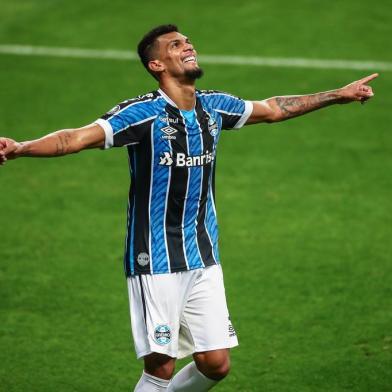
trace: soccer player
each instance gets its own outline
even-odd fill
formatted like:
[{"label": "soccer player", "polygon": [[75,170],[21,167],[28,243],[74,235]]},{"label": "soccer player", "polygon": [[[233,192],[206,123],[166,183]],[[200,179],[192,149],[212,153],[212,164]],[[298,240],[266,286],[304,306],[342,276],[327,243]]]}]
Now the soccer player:
[{"label": "soccer player", "polygon": [[[195,90],[195,81],[204,74],[198,63],[196,52],[190,40],[173,25],[162,25],[148,32],[139,43],[138,50],[143,65],[159,84],[158,90],[123,102],[89,125],[80,128],[60,130],[33,141],[17,142],[8,138],[0,138],[0,164],[19,157],[51,157],[74,153],[90,148],[127,147],[131,172],[131,180],[127,218],[128,226],[124,262],[129,292],[132,329],[137,358],[144,358],[144,371],[134,391],[207,391],[227,375],[230,368],[229,349],[238,344],[235,330],[231,323],[227,307],[219,255],[214,181],[217,146],[222,129],[237,129],[248,124],[283,121],[331,105],[357,101],[364,102],[373,96],[372,88],[366,84],[379,75],[374,74],[335,90],[310,95],[274,97],[260,101],[246,101],[232,95],[213,90],[203,91]],[[176,359],[193,354],[193,360],[173,377]]]}]

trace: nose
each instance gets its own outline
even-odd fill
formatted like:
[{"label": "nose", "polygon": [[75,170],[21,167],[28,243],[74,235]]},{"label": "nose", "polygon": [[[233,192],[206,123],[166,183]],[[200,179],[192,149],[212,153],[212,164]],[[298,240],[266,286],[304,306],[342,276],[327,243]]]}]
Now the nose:
[{"label": "nose", "polygon": [[192,44],[190,43],[186,43],[185,50],[186,51],[194,51],[194,48]]}]

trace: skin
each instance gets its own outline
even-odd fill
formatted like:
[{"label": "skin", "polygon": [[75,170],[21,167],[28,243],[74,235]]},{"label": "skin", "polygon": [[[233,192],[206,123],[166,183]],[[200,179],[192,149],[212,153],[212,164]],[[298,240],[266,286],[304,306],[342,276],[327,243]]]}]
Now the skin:
[{"label": "skin", "polygon": [[[195,107],[195,81],[186,75],[187,71],[198,68],[197,54],[188,38],[179,32],[172,32],[159,37],[154,45],[153,58],[149,63],[150,70],[158,78],[160,88],[173,100],[180,109],[191,110]],[[309,95],[291,96],[278,96],[259,101],[253,101],[253,110],[245,125],[264,122],[271,123],[287,120],[333,104],[343,104],[351,102],[359,102],[363,103],[374,95],[372,89],[368,83],[379,75],[373,74],[338,89]],[[17,142],[10,138],[0,137],[0,165],[3,165],[6,161],[20,157],[53,157],[76,153],[82,150],[92,148],[100,148],[104,146],[105,136],[103,129],[98,124],[91,124],[81,128],[60,130],[33,141]],[[212,379],[219,380],[225,377],[230,369],[230,357],[228,349],[196,353],[192,356],[198,368],[203,374]],[[144,357],[145,371],[157,377],[168,380],[172,377],[175,367],[175,359],[158,353],[153,353]],[[189,56],[194,56],[195,60],[184,62]]]},{"label": "skin", "polygon": [[[154,59],[149,62],[149,68],[158,78],[160,87],[176,104],[180,109],[191,110],[195,104],[195,82],[185,76],[186,69],[198,68],[197,54],[188,38],[177,31],[159,36],[155,45]],[[259,101],[253,101],[253,111],[245,125],[265,122],[269,123],[283,121],[334,104],[341,104],[358,101],[363,103],[374,95],[372,89],[368,83],[379,75],[375,73],[338,89],[310,95],[294,96],[278,96]],[[103,130],[98,124],[91,124],[81,128],[61,130],[32,141],[20,142],[4,137],[0,137],[0,166],[8,160],[24,156],[33,157],[54,157],[78,152],[85,149],[103,147],[105,135]],[[195,56],[197,60],[184,63],[184,59],[189,56]]]}]

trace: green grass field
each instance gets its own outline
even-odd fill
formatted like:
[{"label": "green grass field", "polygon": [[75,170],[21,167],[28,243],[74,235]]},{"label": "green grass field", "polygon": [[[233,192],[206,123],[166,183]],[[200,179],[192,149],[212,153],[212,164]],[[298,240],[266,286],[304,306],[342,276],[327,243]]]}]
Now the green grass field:
[{"label": "green grass field", "polygon": [[[323,391],[392,391],[392,136],[391,132],[392,72],[383,72],[373,84],[377,96],[365,106],[355,104],[332,107],[281,124],[253,126],[222,135],[218,157],[217,198],[220,233],[220,249],[231,316],[241,343],[232,353],[232,372],[216,391],[318,392]],[[131,338],[127,294],[122,262],[126,202],[129,177],[125,150],[114,149],[104,152],[96,150],[56,159],[20,159],[0,168],[0,392],[43,391],[130,391],[140,376],[142,363],[135,360]],[[238,1],[155,1],[140,3],[123,0],[103,1],[3,0],[0,18],[0,44],[15,44],[133,50],[142,34],[156,24],[174,22],[191,37],[200,54],[210,54],[392,61],[392,3],[386,0],[373,3],[351,0],[322,2],[307,0],[275,2],[251,0],[241,5]],[[120,101],[155,88],[154,81],[137,62],[0,55],[0,134],[20,140],[34,139],[50,131],[88,124]],[[249,99],[260,99],[275,95],[308,93],[336,88],[372,72],[368,71],[205,65],[205,76],[197,87],[225,90]]]}]

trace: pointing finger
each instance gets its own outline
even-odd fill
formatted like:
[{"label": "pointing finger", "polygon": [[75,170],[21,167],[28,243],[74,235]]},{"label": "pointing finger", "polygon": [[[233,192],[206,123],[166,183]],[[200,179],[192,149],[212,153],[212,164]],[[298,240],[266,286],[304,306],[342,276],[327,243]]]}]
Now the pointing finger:
[{"label": "pointing finger", "polygon": [[361,84],[365,84],[370,81],[378,77],[379,75],[378,73],[374,73],[374,74],[368,76],[359,80],[359,81]]}]

